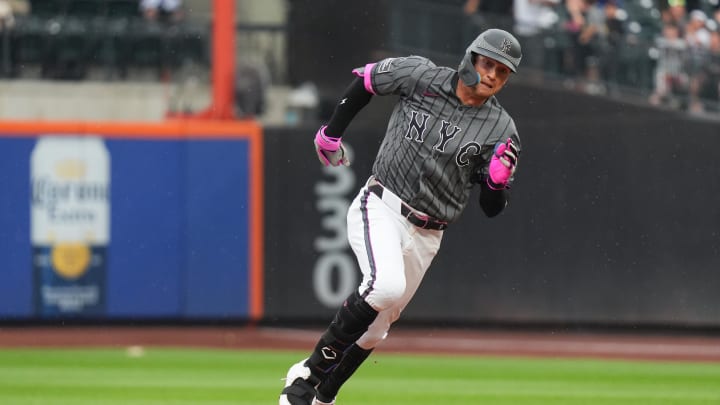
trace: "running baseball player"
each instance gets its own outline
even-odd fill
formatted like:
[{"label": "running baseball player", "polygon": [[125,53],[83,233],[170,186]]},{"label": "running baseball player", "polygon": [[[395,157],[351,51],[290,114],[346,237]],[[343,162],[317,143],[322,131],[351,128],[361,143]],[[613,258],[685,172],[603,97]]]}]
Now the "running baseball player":
[{"label": "running baseball player", "polygon": [[504,30],[490,29],[483,32],[470,44],[457,70],[437,66],[427,59],[417,56],[390,58],[355,69],[356,78],[346,90],[329,121],[317,131],[314,142],[321,164],[335,166],[350,164],[340,137],[358,112],[369,103],[373,95],[399,95],[372,170],[372,174],[350,206],[347,216],[348,238],[364,277],[356,291],[347,298],[309,356],[289,369],[279,401],[279,405],[332,405],[341,387],[385,337],[418,288],[425,273],[439,249],[443,233],[459,216],[467,204],[474,184],[480,187],[479,205],[488,217],[495,217],[505,208],[520,152],[520,140],[514,122],[495,97],[518,67],[521,57],[520,44],[514,36]]}]

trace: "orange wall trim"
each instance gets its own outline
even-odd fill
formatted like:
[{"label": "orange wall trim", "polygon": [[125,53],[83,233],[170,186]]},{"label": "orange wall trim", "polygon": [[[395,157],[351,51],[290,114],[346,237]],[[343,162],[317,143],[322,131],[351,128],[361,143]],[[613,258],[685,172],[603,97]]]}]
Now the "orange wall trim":
[{"label": "orange wall trim", "polygon": [[0,121],[0,139],[4,137],[32,137],[42,134],[65,136],[91,135],[114,139],[176,140],[181,139],[248,139],[250,143],[249,169],[250,177],[249,244],[249,316],[251,320],[261,320],[264,311],[264,180],[263,135],[262,127],[257,121],[251,120],[223,121],[197,120],[170,120],[156,123],[136,122],[45,121]]}]

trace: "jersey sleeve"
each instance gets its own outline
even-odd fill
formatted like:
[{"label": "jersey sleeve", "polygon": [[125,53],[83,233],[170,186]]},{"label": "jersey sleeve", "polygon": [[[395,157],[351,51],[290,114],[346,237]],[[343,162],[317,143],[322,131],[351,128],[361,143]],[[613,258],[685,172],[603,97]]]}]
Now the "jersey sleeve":
[{"label": "jersey sleeve", "polygon": [[407,56],[409,57],[387,58],[375,63],[370,63],[363,67],[358,68],[352,71],[358,76],[363,77],[365,89],[372,94],[381,95],[393,95],[407,96],[411,94],[417,82],[424,72],[435,67],[435,64],[426,58],[418,56]]}]

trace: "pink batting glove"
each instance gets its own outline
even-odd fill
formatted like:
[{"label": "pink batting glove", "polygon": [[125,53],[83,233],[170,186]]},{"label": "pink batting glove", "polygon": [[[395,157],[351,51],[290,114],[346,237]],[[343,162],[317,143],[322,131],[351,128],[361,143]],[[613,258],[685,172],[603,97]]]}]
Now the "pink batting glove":
[{"label": "pink batting glove", "polygon": [[509,137],[505,143],[501,143],[497,145],[488,168],[488,176],[487,183],[490,188],[494,190],[506,189],[508,183],[515,171],[517,162],[518,149]]},{"label": "pink batting glove", "polygon": [[342,144],[340,136],[337,138],[328,136],[324,133],[327,126],[323,125],[317,132],[314,139],[314,143],[317,155],[321,163],[325,166],[338,166],[340,165],[349,166],[350,162],[347,156],[346,150]]}]

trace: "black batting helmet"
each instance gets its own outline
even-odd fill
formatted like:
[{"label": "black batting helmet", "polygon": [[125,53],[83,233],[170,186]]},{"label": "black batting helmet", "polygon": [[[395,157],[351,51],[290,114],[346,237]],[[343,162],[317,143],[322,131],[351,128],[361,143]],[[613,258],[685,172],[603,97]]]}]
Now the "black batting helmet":
[{"label": "black batting helmet", "polygon": [[516,72],[522,56],[520,43],[513,35],[506,31],[499,29],[488,29],[480,34],[470,45],[467,49],[458,69],[460,78],[467,86],[474,86],[479,82],[479,78],[474,66],[473,59],[473,54],[479,54],[494,59],[508,67],[512,72]]}]

